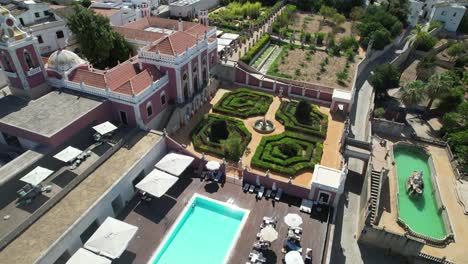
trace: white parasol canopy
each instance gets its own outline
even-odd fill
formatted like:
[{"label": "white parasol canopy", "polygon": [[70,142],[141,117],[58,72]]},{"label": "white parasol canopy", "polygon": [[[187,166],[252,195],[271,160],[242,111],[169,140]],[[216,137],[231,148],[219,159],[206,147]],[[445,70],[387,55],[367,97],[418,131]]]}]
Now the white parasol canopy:
[{"label": "white parasol canopy", "polygon": [[303,222],[302,218],[297,214],[288,213],[284,218],[284,221],[288,226],[293,227],[299,227]]},{"label": "white parasol canopy", "polygon": [[97,254],[105,256],[114,259],[119,258],[126,249],[130,241],[134,236],[139,228],[129,224],[118,220],[111,217],[107,217],[106,219],[91,237],[87,241],[84,246],[87,249],[97,253]]},{"label": "white parasol canopy", "polygon": [[165,172],[161,171],[157,169],[152,170],[147,176],[136,185],[136,188],[144,192],[146,192],[158,198],[162,196],[177,182],[178,178]]},{"label": "white parasol canopy", "polygon": [[108,121],[107,121],[103,123],[95,126],[92,128],[99,133],[99,134],[104,135],[113,131],[117,129],[117,127]]},{"label": "white parasol canopy", "polygon": [[34,186],[39,185],[39,184],[53,173],[53,171],[42,167],[38,166],[31,171],[20,179],[22,181],[30,184]]},{"label": "white parasol canopy", "polygon": [[220,163],[217,161],[209,161],[208,163],[207,161],[206,168],[209,170],[218,170],[220,167]]},{"label": "white parasol canopy", "polygon": [[78,149],[71,146],[69,146],[63,150],[55,155],[53,157],[64,162],[69,162],[76,158],[76,157],[82,153],[82,151]]},{"label": "white parasol canopy", "polygon": [[99,256],[85,249],[81,248],[80,247],[76,253],[65,263],[68,264],[81,264],[85,263],[102,264],[111,264],[111,260],[101,256]]},{"label": "white parasol canopy", "polygon": [[270,225],[268,225],[260,231],[260,239],[266,241],[271,242],[275,241],[278,237],[278,232]]},{"label": "white parasol canopy", "polygon": [[300,253],[301,252],[295,251],[289,251],[285,256],[285,260],[286,264],[304,264],[304,262]]},{"label": "white parasol canopy", "polygon": [[194,160],[194,158],[190,156],[174,153],[170,153],[166,155],[154,166],[160,170],[164,171],[171,174],[175,176],[178,176],[184,172],[186,168],[190,166]]}]

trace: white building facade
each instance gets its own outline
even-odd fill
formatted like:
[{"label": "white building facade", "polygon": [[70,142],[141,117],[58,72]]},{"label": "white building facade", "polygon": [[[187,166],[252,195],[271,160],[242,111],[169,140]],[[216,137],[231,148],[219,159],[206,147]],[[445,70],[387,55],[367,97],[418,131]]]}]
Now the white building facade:
[{"label": "white building facade", "polygon": [[429,19],[430,22],[435,21],[439,21],[444,23],[444,28],[448,31],[453,32],[457,31],[458,27],[464,16],[466,10],[465,6],[458,4],[452,4],[438,3],[440,4],[435,4],[433,8]]}]

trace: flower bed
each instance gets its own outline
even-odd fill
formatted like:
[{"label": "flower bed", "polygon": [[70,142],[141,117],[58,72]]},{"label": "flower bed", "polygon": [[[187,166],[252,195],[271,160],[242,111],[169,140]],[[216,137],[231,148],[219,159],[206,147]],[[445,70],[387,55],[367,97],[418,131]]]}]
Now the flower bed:
[{"label": "flower bed", "polygon": [[281,134],[267,137],[263,137],[251,161],[252,166],[277,172],[293,176],[305,170],[312,170],[315,165],[319,163],[321,158],[323,149],[322,140],[318,138],[301,135],[293,132],[285,132]]},{"label": "flower bed", "polygon": [[275,118],[282,123],[287,131],[294,131],[317,137],[324,138],[326,137],[328,121],[328,116],[320,112],[316,105],[312,105],[312,110],[310,114],[310,118],[308,123],[304,123],[297,120],[295,116],[295,112],[298,102],[294,101],[283,101],[280,106],[275,115]]},{"label": "flower bed", "polygon": [[213,111],[225,114],[242,118],[247,118],[247,117],[263,115],[267,112],[269,107],[273,100],[272,96],[266,93],[249,90],[250,89],[241,88],[234,91],[224,94],[222,98],[219,100],[213,108]]},{"label": "flower bed", "polygon": [[[232,118],[220,115],[213,114],[209,114],[204,116],[204,117],[191,133],[192,140],[194,147],[197,151],[202,152],[213,154],[218,156],[223,157],[229,158],[229,155],[226,155],[226,148],[224,144],[227,141],[238,138],[240,143],[240,153],[243,153],[251,139],[251,134],[244,125],[242,121]],[[210,141],[210,133],[211,125],[218,120],[222,120],[226,121],[229,133],[228,137],[224,140],[217,142]]]}]

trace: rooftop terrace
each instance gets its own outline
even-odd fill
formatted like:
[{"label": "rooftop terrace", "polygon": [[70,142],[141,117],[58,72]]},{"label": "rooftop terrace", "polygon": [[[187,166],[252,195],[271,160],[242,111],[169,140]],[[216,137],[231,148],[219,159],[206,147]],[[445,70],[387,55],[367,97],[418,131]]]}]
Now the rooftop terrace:
[{"label": "rooftop terrace", "polygon": [[154,198],[151,202],[143,202],[136,196],[118,218],[128,223],[140,227],[135,237],[130,243],[124,256],[118,262],[125,263],[146,263],[163,240],[164,236],[186,205],[185,201],[189,200],[196,193],[224,202],[233,198],[233,204],[250,211],[247,221],[233,250],[228,263],[237,264],[246,262],[253,245],[257,241],[256,236],[260,229],[260,225],[264,216],[275,216],[279,219],[276,228],[279,234],[277,240],[273,242],[271,248],[263,254],[267,259],[267,263],[283,263],[284,254],[280,252],[284,241],[287,235],[288,227],[283,220],[284,216],[289,213],[298,213],[304,221],[302,225],[303,231],[301,242],[304,257],[307,248],[311,248],[313,252],[313,263],[322,263],[324,249],[327,238],[327,212],[312,216],[299,211],[300,199],[285,196],[280,202],[274,202],[270,200],[256,200],[254,194],[243,194],[241,186],[231,183],[226,183],[218,189],[217,184],[202,182],[197,178],[191,178],[191,172],[183,177],[170,189],[166,195],[158,199]]},{"label": "rooftop terrace", "polygon": [[69,228],[119,179],[146,154],[155,144],[161,140],[161,136],[151,132],[141,132],[135,136],[70,192],[53,207],[27,229],[0,252],[0,259],[6,263],[33,263],[52,245],[60,238],[65,231]]}]

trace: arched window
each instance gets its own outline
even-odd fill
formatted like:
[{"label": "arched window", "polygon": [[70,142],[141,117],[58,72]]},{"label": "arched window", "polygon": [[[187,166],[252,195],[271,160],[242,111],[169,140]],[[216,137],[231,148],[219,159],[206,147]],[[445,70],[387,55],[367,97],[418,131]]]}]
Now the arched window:
[{"label": "arched window", "polygon": [[146,106],[147,116],[150,117],[153,113],[152,105],[151,102],[148,102]]},{"label": "arched window", "polygon": [[161,93],[161,98],[160,96],[161,100],[161,105],[165,105],[166,101],[166,97],[165,93]]},{"label": "arched window", "polygon": [[32,58],[30,54],[26,49],[24,52],[24,55],[25,61],[28,67],[28,69],[35,68],[35,66],[33,62]]}]

